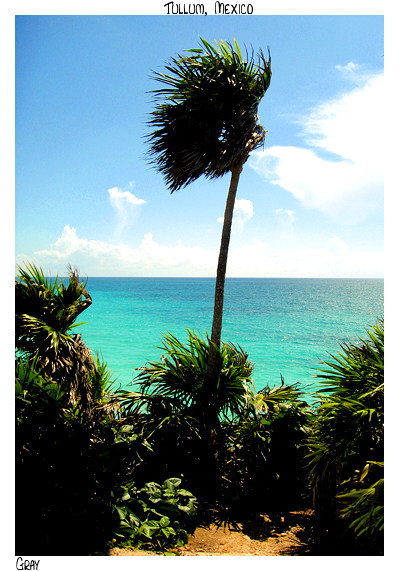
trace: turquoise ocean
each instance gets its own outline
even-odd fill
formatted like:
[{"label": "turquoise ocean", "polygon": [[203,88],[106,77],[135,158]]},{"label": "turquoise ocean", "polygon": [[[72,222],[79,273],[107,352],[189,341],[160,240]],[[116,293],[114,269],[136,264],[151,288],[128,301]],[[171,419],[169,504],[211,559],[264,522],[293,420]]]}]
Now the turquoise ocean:
[{"label": "turquoise ocean", "polygon": [[[322,360],[330,358],[329,353],[338,354],[340,344],[356,342],[366,336],[366,328],[373,326],[378,318],[384,318],[384,281],[380,279],[352,279],[226,278],[222,340],[242,346],[255,366],[253,376],[256,389],[280,384],[281,374],[286,384],[299,383],[307,396],[316,389],[314,376]],[[133,388],[132,382],[138,368],[153,360],[158,360],[163,352],[160,348],[163,333],[170,332],[184,342],[187,338],[187,327],[202,336],[211,331],[215,280],[211,278],[89,278],[86,285],[94,303],[77,320],[87,322],[76,329],[93,353],[100,352],[111,370],[115,383],[114,388]]]}]

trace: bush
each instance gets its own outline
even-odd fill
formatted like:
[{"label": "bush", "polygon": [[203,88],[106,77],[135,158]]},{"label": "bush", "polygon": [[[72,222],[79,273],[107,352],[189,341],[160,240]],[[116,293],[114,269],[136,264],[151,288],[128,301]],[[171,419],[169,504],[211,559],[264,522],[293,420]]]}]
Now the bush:
[{"label": "bush", "polygon": [[[134,427],[118,424],[101,415],[101,422],[93,423],[93,417],[87,422],[83,422],[80,414],[76,413],[76,406],[64,408],[62,391],[59,386],[41,375],[40,368],[30,367],[21,359],[17,359],[16,366],[16,509],[18,514],[27,513],[36,523],[28,530],[22,518],[16,520],[16,552],[38,552],[44,555],[86,555],[91,552],[103,549],[112,537],[118,524],[113,517],[114,500],[110,492],[116,487],[129,484],[137,465],[146,460],[146,455],[151,454],[151,449],[147,442],[134,432]],[[108,371],[104,362],[98,373]],[[97,378],[99,385],[103,386],[104,382]],[[110,379],[107,373],[104,380]]]},{"label": "bush", "polygon": [[77,318],[92,302],[83,282],[79,283],[78,271],[68,267],[69,281],[67,287],[57,277],[53,280],[44,276],[43,271],[34,265],[27,264],[25,269],[19,267],[15,282],[15,346],[17,354],[30,364],[34,359],[45,377],[63,388],[64,406],[76,405],[83,416],[89,417],[96,402],[91,379],[96,366],[89,350],[79,336],[72,333]]},{"label": "bush", "polygon": [[102,446],[107,440],[114,441],[114,435],[109,425],[115,404],[110,394],[112,383],[107,366],[98,356],[94,360],[79,336],[71,334],[76,317],[91,303],[90,296],[78,278],[77,271],[71,271],[67,287],[57,279],[50,281],[36,266],[27,266],[26,270],[19,269],[16,284],[16,358],[15,363],[16,429],[15,433],[16,455],[16,514],[28,514],[35,524],[28,529],[23,518],[16,517],[16,552],[38,552],[44,554],[84,554],[94,546],[103,543],[111,532],[107,519],[111,521],[110,488],[120,478]]},{"label": "bush", "polygon": [[[164,352],[159,361],[150,363],[141,369],[135,381],[139,385],[136,392],[118,391],[122,413],[151,444],[154,450],[153,459],[136,474],[142,484],[156,472],[163,480],[171,473],[184,478],[185,485],[199,498],[201,504],[213,501],[217,495],[220,467],[217,460],[224,445],[222,422],[229,422],[239,414],[246,397],[246,383],[253,369],[244,351],[230,344],[222,344],[219,350],[219,374],[217,383],[209,386],[206,378],[210,339],[199,337],[188,329],[188,343],[184,344],[171,334],[165,335],[162,347]],[[205,491],[203,484],[203,473],[207,473],[208,485]]]},{"label": "bush", "polygon": [[278,518],[282,515],[286,517],[289,511],[296,509],[301,505],[303,496],[307,491],[304,458],[306,451],[305,445],[308,434],[308,424],[312,414],[306,403],[300,399],[301,393],[296,386],[285,386],[283,381],[281,386],[272,388],[268,386],[256,393],[247,387],[246,405],[242,409],[239,418],[226,429],[228,441],[224,463],[226,468],[225,477],[225,501],[229,508],[230,514],[235,512],[235,517],[249,517],[263,512],[274,518]]},{"label": "bush", "polygon": [[[164,352],[159,362],[152,362],[142,368],[136,380],[139,389],[135,392],[119,391],[122,414],[151,444],[155,453],[145,465],[139,466],[134,475],[143,483],[157,471],[164,477],[172,473],[184,478],[185,486],[195,494],[201,504],[203,517],[216,513],[225,520],[250,514],[263,508],[278,514],[287,512],[289,506],[298,501],[304,491],[306,478],[303,463],[306,428],[310,413],[305,402],[300,400],[300,392],[296,387],[284,386],[264,389],[256,394],[251,390],[252,381],[250,377],[253,369],[244,350],[231,344],[222,344],[218,352],[219,372],[217,383],[211,386],[207,384],[207,369],[210,340],[196,335],[188,330],[188,344],[183,344],[170,334],[165,336],[162,348]],[[207,486],[203,484],[205,473]]]},{"label": "bush", "polygon": [[33,527],[27,528],[23,518],[16,518],[16,552],[37,552],[47,555],[85,554],[96,546],[102,545],[112,533],[109,523],[111,519],[110,498],[110,489],[120,477],[118,473],[119,466],[114,464],[115,454],[109,455],[110,444],[105,445],[107,439],[115,440],[113,432],[104,419],[101,423],[93,425],[93,418],[86,420],[81,415],[77,404],[66,407],[63,388],[48,379],[42,372],[35,359],[30,364],[19,357],[16,362],[16,514],[28,514],[34,523]]},{"label": "bush", "polygon": [[384,394],[384,335],[383,322],[379,320],[374,327],[368,331],[369,339],[365,340],[360,339],[358,344],[347,344],[342,346],[338,356],[333,356],[333,361],[326,361],[327,368],[320,369],[321,389],[318,394],[319,405],[309,443],[311,450],[309,457],[310,480],[314,494],[314,503],[318,530],[337,528],[337,533],[345,535],[348,542],[355,542],[358,549],[364,552],[381,553],[383,543],[383,468],[384,422],[383,404]]}]

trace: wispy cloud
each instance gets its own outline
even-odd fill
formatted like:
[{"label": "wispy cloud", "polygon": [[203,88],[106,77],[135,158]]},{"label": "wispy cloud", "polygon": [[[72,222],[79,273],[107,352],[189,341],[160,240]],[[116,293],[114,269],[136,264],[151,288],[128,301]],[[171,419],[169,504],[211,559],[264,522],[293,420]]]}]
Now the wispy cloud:
[{"label": "wispy cloud", "polygon": [[305,146],[275,146],[263,151],[254,152],[248,164],[273,184],[278,185],[288,191],[306,207],[318,209],[325,213],[337,222],[354,224],[383,209],[384,102],[384,79],[381,73],[370,74],[365,72],[353,63],[343,67],[337,66],[338,71],[356,83],[356,87],[312,109],[307,116],[298,120]]},{"label": "wispy cloud", "polygon": [[[68,263],[79,267],[83,275],[104,276],[215,276],[218,252],[200,247],[185,247],[179,239],[175,246],[168,247],[158,243],[151,232],[146,234],[137,248],[121,243],[117,245],[79,237],[75,228],[66,225],[60,238],[47,249],[36,252],[32,261],[39,264],[47,271],[63,274]],[[256,239],[252,243],[230,249],[227,273],[229,277],[383,277],[383,254],[353,252],[338,236],[334,236],[325,244],[320,247],[291,249],[283,252],[274,252],[268,244]],[[21,255],[17,257],[16,263],[28,261],[26,256]]]},{"label": "wispy cloud", "polygon": [[[114,240],[118,241],[121,239],[123,231],[127,225],[132,223],[138,215],[138,207],[141,205],[146,203],[146,201],[137,197],[128,190],[121,189],[114,187],[108,190],[111,205],[116,214],[116,223],[114,235]],[[135,182],[131,181],[128,186],[128,188],[133,188]]]},{"label": "wispy cloud", "polygon": [[293,234],[294,231],[295,211],[288,209],[279,208],[274,211],[277,216],[282,230],[284,234],[288,233]]}]

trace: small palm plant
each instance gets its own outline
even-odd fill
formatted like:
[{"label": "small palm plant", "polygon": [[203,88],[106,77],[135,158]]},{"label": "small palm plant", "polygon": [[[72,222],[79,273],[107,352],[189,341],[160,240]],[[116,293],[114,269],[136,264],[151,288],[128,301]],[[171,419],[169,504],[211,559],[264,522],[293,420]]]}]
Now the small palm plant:
[{"label": "small palm plant", "polygon": [[[218,380],[210,394],[205,381],[207,372],[209,351],[211,343],[209,337],[203,338],[188,329],[188,343],[184,344],[173,335],[169,333],[165,335],[161,348],[163,352],[160,361],[151,362],[141,369],[134,382],[139,384],[139,392],[117,391],[121,396],[120,401],[126,413],[131,414],[144,411],[153,413],[159,409],[162,413],[157,418],[162,425],[167,421],[167,411],[171,414],[183,414],[188,418],[199,420],[204,429],[217,430],[222,420],[229,419],[238,414],[245,402],[246,392],[246,384],[254,368],[247,359],[247,355],[241,347],[236,347],[232,344],[223,344],[219,349],[219,363]],[[208,426],[209,421],[212,425]]]},{"label": "small palm plant", "polygon": [[306,476],[304,459],[306,452],[305,444],[308,434],[312,413],[306,402],[301,399],[301,392],[296,385],[285,385],[283,378],[281,386],[266,387],[257,393],[247,384],[246,403],[236,421],[227,428],[228,444],[225,451],[225,493],[230,515],[235,512],[240,517],[258,514],[262,511],[270,516],[277,519],[282,515],[286,516],[290,510],[298,508],[306,491]]},{"label": "small palm plant", "polygon": [[317,376],[322,379],[318,396],[320,402],[310,438],[309,471],[314,494],[314,505],[319,521],[330,525],[336,512],[354,532],[359,541],[365,538],[368,546],[381,546],[383,525],[383,492],[384,406],[384,328],[382,320],[368,331],[369,338],[356,344],[346,344],[332,361],[325,362],[328,368],[322,368]]},{"label": "small palm plant", "polygon": [[[162,346],[163,353],[160,360],[151,362],[141,369],[134,381],[138,384],[138,390],[134,392],[119,390],[118,395],[122,413],[121,423],[133,423],[137,432],[150,442],[155,451],[154,457],[157,473],[163,470],[163,476],[183,473],[189,481],[188,488],[197,494],[207,494],[203,486],[202,471],[207,472],[208,481],[217,482],[218,458],[224,445],[223,423],[230,422],[239,415],[246,398],[246,386],[253,368],[242,348],[229,344],[222,344],[218,351],[220,368],[217,381],[210,392],[206,380],[210,343],[209,337],[203,338],[188,329],[188,343],[183,343],[170,333],[165,335]],[[142,478],[151,477],[151,469],[147,462],[148,474]]]},{"label": "small palm plant", "polygon": [[216,280],[214,310],[207,378],[209,384],[216,383],[218,372],[218,351],[221,341],[225,276],[235,200],[240,174],[250,152],[263,144],[266,132],[258,121],[258,106],[270,84],[271,76],[271,58],[266,59],[261,49],[256,64],[253,54],[242,53],[236,41],[232,44],[222,41],[213,46],[201,38],[199,48],[185,51],[187,55],[174,57],[166,67],[167,73],[154,72],[154,78],[166,87],[153,91],[157,107],[152,113],[149,125],[153,130],[148,137],[150,148],[149,154],[158,170],[163,174],[168,188],[173,192],[188,185],[203,175],[209,178],[217,178],[231,171],[231,180],[226,204]]},{"label": "small palm plant", "polygon": [[[110,480],[118,480],[123,462],[108,453],[115,436],[108,422],[113,418],[114,403],[110,394],[113,382],[106,364],[97,356],[95,360],[79,335],[73,334],[76,319],[91,303],[91,298],[76,270],[69,269],[69,278],[65,285],[59,278],[49,279],[37,266],[27,264],[25,268],[18,267],[15,284],[15,339],[16,357],[15,361],[16,467],[16,511],[31,513],[35,523],[27,533],[23,521],[18,519],[16,531],[16,551],[32,551],[36,549],[46,554],[60,553],[64,550],[77,554],[91,545],[101,543],[108,532],[111,513],[109,502]],[[133,454],[129,449],[129,462]]]},{"label": "small palm plant", "polygon": [[63,388],[68,405],[77,405],[83,411],[90,412],[93,388],[92,378],[96,371],[95,364],[89,349],[83,342],[80,335],[72,335],[72,329],[82,324],[75,324],[76,317],[93,303],[83,282],[79,282],[78,272],[69,267],[69,282],[67,286],[57,277],[53,280],[45,276],[42,270],[33,264],[26,264],[25,268],[17,267],[15,286],[15,345],[17,353],[28,363],[36,363],[45,377],[53,383],[57,383]]}]

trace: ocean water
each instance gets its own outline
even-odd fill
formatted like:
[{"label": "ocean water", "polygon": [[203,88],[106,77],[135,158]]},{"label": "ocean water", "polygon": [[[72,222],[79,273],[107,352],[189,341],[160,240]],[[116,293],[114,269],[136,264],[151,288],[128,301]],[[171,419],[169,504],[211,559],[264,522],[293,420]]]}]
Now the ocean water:
[{"label": "ocean water", "polygon": [[[375,324],[376,319],[384,317],[384,283],[382,279],[270,279],[229,278],[226,280],[222,340],[241,345],[255,366],[253,376],[255,387],[258,391],[265,386],[279,385],[281,374],[286,384],[299,383],[305,394],[309,395],[316,389],[314,376],[323,359],[329,359],[329,353],[337,354],[339,344],[358,341],[359,337],[366,337],[365,329]],[[169,331],[182,341],[187,340],[187,327],[202,336],[211,331],[215,280],[211,278],[89,278],[86,286],[94,302],[77,320],[88,322],[76,329],[93,353],[100,352],[110,368],[115,380],[115,387],[130,388],[139,367],[152,360],[158,360],[162,352],[160,346],[163,334]]]}]

